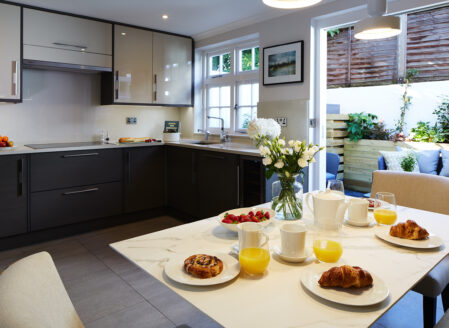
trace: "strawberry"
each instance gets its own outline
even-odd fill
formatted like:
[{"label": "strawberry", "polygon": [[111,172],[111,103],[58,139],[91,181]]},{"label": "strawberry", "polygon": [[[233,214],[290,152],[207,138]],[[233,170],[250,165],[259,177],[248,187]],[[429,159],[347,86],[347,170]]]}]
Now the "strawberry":
[{"label": "strawberry", "polygon": [[232,224],[233,222],[233,221],[227,218],[226,218],[222,220],[222,222],[228,224]]},{"label": "strawberry", "polygon": [[254,212],[252,211],[251,211],[247,214],[251,217],[254,216]]},{"label": "strawberry", "polygon": [[256,222],[256,223],[260,222],[258,218],[256,217],[252,217],[251,220],[252,222]]},{"label": "strawberry", "polygon": [[268,219],[270,219],[270,215],[269,212],[266,212],[264,216]]}]

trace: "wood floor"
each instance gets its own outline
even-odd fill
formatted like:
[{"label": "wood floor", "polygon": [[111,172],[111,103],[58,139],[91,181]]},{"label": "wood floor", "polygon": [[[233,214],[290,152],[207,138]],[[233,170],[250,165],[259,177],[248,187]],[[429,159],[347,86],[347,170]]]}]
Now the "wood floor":
[{"label": "wood floor", "polygon": [[[171,217],[164,216],[147,220],[92,232],[67,238],[34,245],[18,249],[0,252],[0,271],[11,263],[25,256],[41,251],[47,251],[52,255],[60,275],[76,309],[87,328],[147,328],[152,327],[207,328],[220,327],[220,325],[152,277],[138,268],[107,246],[113,242],[172,227],[183,223]],[[422,327],[421,295],[410,292],[378,321],[372,326],[378,328],[402,327],[407,328]],[[438,310],[438,319],[444,313],[439,299]]]}]

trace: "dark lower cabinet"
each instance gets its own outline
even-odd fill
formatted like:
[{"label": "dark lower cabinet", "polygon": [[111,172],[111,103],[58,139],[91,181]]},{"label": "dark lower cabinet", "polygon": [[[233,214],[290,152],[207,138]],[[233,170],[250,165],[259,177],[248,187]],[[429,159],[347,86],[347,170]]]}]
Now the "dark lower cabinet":
[{"label": "dark lower cabinet", "polygon": [[198,153],[196,169],[197,169],[197,188],[198,216],[202,219],[217,215],[226,210],[239,207],[240,203],[239,197],[240,191],[240,182],[239,184],[240,173],[238,155],[229,154],[210,151],[202,151]]},{"label": "dark lower cabinet", "polygon": [[0,237],[10,236],[27,232],[27,162],[25,156],[1,156],[0,161]]},{"label": "dark lower cabinet", "polygon": [[167,149],[167,184],[168,206],[193,218],[198,216],[197,209],[196,182],[196,170],[195,166],[196,160],[196,151],[192,149],[169,146]]},{"label": "dark lower cabinet", "polygon": [[144,147],[128,149],[124,151],[125,163],[124,192],[124,208],[127,213],[151,209],[165,206],[166,203],[165,198],[166,191],[165,174],[165,147],[154,146],[152,147]]},{"label": "dark lower cabinet", "polygon": [[93,219],[112,216],[120,214],[122,210],[122,182],[114,182],[110,183],[63,189],[31,193],[30,200],[31,215],[30,219],[31,223],[31,231],[33,231],[76,223]]}]

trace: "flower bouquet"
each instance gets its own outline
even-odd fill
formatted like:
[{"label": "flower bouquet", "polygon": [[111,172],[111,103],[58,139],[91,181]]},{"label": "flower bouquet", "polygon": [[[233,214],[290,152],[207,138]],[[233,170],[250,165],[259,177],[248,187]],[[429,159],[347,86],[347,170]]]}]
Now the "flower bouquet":
[{"label": "flower bouquet", "polygon": [[280,135],[281,129],[279,124],[272,119],[255,119],[249,123],[248,130],[248,135],[255,141],[260,153],[263,157],[263,163],[266,167],[266,176],[268,180],[276,173],[280,181],[273,182],[273,192],[272,209],[276,211],[278,217],[288,220],[292,220],[301,219],[303,213],[302,184],[297,181],[298,177],[303,181],[304,174],[303,169],[315,161],[314,155],[324,148],[312,144],[306,145],[306,141],[292,140],[286,142]]}]

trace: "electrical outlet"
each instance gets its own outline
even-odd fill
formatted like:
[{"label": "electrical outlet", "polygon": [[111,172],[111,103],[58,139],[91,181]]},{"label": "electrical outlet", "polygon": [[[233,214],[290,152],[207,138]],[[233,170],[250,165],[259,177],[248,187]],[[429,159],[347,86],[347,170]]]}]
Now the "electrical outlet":
[{"label": "electrical outlet", "polygon": [[130,125],[134,125],[137,124],[137,118],[135,117],[127,117],[126,120],[126,124]]},{"label": "electrical outlet", "polygon": [[287,125],[287,118],[285,117],[281,117],[279,118],[275,118],[275,121],[282,127],[286,127]]}]

